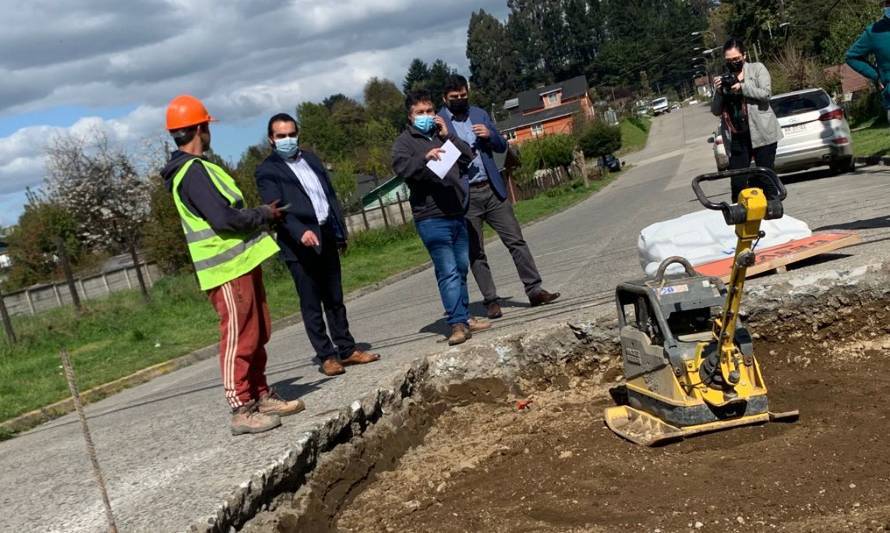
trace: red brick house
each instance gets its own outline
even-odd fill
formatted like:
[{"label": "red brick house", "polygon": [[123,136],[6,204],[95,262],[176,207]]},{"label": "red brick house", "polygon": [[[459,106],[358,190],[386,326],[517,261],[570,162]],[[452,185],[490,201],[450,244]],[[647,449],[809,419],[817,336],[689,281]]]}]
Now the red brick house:
[{"label": "red brick house", "polygon": [[547,135],[572,132],[576,115],[582,115],[591,120],[594,116],[594,109],[588,93],[589,87],[584,75],[551,85],[522,92],[515,98],[505,101],[504,108],[510,115],[497,123],[498,130],[506,137],[511,144],[520,144],[527,140]]},{"label": "red brick house", "polygon": [[848,102],[857,99],[862,95],[868,94],[872,89],[874,85],[871,81],[861,75],[845,64],[828,67],[824,70],[825,74],[830,77],[838,78],[841,83],[841,95],[835,95],[836,99],[844,102]]}]

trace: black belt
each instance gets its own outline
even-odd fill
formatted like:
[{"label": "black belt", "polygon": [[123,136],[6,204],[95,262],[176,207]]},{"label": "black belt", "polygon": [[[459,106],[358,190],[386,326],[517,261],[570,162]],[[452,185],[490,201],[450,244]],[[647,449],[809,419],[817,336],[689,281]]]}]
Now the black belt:
[{"label": "black belt", "polygon": [[484,181],[473,183],[468,184],[471,188],[475,188],[479,189],[484,188],[489,186],[489,182],[488,180],[484,180]]}]

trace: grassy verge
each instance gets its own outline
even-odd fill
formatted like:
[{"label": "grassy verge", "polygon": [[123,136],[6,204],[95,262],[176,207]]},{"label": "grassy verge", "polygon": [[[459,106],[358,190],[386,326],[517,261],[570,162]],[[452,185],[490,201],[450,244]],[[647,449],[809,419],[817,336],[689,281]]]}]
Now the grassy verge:
[{"label": "grassy verge", "polygon": [[[31,317],[14,317],[14,326],[19,338],[18,345],[0,347],[0,422],[68,397],[67,387],[61,371],[58,353],[63,347],[69,351],[76,367],[81,391],[109,382],[150,366],[185,354],[218,341],[218,319],[191,274],[163,277],[151,290],[152,303],[144,304],[136,291],[118,292],[105,299],[85,302],[86,312],[78,318],[71,307],[56,309]],[[349,292],[428,261],[428,256],[412,225],[373,231],[358,234],[351,240],[350,249],[343,259],[343,289]],[[526,223],[563,210],[584,199],[610,181],[610,177],[585,187],[579,183],[563,186],[517,204],[515,210],[519,222]],[[276,259],[265,264],[264,279],[273,318],[281,318],[298,312],[298,300],[289,273]]]},{"label": "grassy verge", "polygon": [[628,153],[640,150],[644,148],[648,138],[649,128],[651,123],[649,118],[645,117],[636,117],[634,118],[626,118],[620,122],[620,126],[622,138],[622,148],[619,150],[618,155],[624,155]]},{"label": "grassy verge", "polygon": [[877,125],[872,125],[862,128],[852,131],[853,145],[855,156],[861,156],[890,155],[890,127],[884,123]]}]

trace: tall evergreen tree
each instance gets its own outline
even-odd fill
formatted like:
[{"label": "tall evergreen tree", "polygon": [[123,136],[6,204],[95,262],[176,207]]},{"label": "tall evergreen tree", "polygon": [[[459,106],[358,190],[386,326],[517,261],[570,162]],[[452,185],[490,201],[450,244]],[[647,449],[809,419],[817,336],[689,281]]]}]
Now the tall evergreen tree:
[{"label": "tall evergreen tree", "polygon": [[406,93],[416,89],[429,80],[430,74],[430,68],[424,61],[418,58],[412,60],[405,78],[403,82],[403,89]]},{"label": "tall evergreen tree", "polygon": [[449,76],[457,71],[451,67],[443,60],[437,58],[430,67],[429,74],[429,78],[425,85],[432,95],[434,104],[440,105],[446,81]]},{"label": "tall evergreen tree", "polygon": [[486,109],[499,108],[505,100],[513,96],[523,88],[519,77],[517,52],[511,45],[505,26],[496,18],[483,10],[471,14],[468,31],[467,48],[467,57],[469,61],[471,96],[474,104]]}]

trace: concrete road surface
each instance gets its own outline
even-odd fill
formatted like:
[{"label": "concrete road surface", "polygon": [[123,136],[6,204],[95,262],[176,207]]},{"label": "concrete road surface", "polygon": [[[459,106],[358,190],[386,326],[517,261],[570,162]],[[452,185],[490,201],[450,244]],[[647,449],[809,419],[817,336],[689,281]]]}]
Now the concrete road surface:
[{"label": "concrete road surface", "polygon": [[[412,360],[445,347],[439,341],[446,330],[433,273],[427,270],[350,302],[349,317],[355,336],[383,354],[382,362],[349,370],[346,375],[332,379],[319,374],[310,361],[312,354],[300,323],[275,332],[268,347],[270,381],[286,397],[302,397],[308,405],[307,412],[285,420],[282,428],[257,436],[231,437],[216,360],[211,359],[154,380],[87,407],[89,419],[120,531],[180,531],[212,514],[235,488],[284,452],[308,430],[319,426],[333,413],[398,375]],[[630,168],[612,185],[581,204],[524,230],[548,289],[564,295],[555,305],[529,309],[509,256],[499,242],[488,247],[501,297],[506,298],[504,318],[478,339],[530,328],[547,321],[565,320],[580,309],[594,307],[605,313],[612,313],[611,295],[617,282],[642,275],[635,247],[640,230],[649,224],[700,209],[688,185],[695,175],[715,170],[710,147],[705,141],[716,121],[701,105],[656,118],[647,149],[625,158]],[[0,531],[100,531],[104,518],[76,419],[71,414],[0,444]],[[871,167],[838,177],[822,170],[789,177],[786,212],[809,223],[812,228],[859,228],[866,242],[804,269],[844,268],[883,260],[890,247],[890,192],[885,167]],[[481,314],[480,295],[472,282],[471,298]],[[755,283],[776,281],[774,275],[757,279]]]}]

